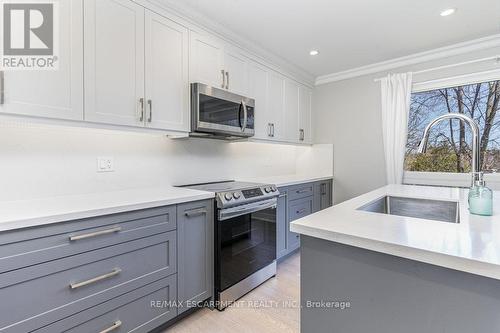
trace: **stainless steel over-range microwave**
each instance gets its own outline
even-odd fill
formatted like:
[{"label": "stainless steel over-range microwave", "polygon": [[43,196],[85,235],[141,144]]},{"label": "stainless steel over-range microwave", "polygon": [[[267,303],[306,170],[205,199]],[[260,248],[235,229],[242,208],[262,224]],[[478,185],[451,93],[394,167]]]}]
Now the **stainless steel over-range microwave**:
[{"label": "stainless steel over-range microwave", "polygon": [[234,138],[251,137],[255,134],[254,124],[255,100],[250,98],[246,97],[200,83],[191,83],[191,135],[196,136],[210,136],[229,139]]}]

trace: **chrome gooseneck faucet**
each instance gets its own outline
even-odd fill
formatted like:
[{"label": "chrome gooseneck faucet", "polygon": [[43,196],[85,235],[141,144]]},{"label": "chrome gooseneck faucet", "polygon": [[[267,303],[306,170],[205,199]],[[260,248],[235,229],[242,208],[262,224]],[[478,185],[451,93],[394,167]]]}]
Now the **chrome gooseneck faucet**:
[{"label": "chrome gooseneck faucet", "polygon": [[424,135],[422,140],[420,143],[418,150],[419,153],[426,153],[427,145],[431,128],[436,124],[443,120],[450,119],[459,119],[469,125],[472,131],[472,182],[471,186],[478,185],[484,186],[483,173],[481,170],[480,159],[480,151],[479,128],[475,121],[471,118],[465,115],[456,113],[450,113],[443,115],[436,118],[427,125],[424,131]]}]

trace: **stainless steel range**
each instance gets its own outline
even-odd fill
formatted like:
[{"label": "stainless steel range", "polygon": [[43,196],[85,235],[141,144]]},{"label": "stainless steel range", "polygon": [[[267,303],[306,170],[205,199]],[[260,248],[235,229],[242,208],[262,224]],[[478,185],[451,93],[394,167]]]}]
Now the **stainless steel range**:
[{"label": "stainless steel range", "polygon": [[216,193],[215,212],[215,294],[216,307],[221,310],[268,279],[276,275],[276,209],[279,192],[275,185],[271,185],[231,181],[189,185],[184,187]]}]

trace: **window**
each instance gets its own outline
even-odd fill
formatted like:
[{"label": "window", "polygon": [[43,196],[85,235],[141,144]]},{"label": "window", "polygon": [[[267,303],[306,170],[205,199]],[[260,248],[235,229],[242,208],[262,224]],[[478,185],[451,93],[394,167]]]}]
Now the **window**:
[{"label": "window", "polygon": [[408,139],[406,148],[405,171],[459,173],[470,172],[471,150],[471,132],[467,124],[463,124],[458,120],[443,121],[432,128],[430,135],[428,148],[426,154],[418,154],[417,149],[422,137],[425,126],[436,117],[448,113],[462,113],[474,119],[480,127],[480,141],[481,155],[480,160],[483,170],[495,172],[500,170],[500,80],[412,93],[408,127]]}]

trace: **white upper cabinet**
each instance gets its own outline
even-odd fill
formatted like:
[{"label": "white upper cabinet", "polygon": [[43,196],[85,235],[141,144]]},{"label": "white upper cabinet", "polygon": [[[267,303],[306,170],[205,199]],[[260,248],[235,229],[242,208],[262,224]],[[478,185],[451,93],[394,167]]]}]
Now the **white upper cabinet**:
[{"label": "white upper cabinet", "polygon": [[312,143],[311,122],[311,89],[291,79],[289,75],[262,59],[252,56],[250,52],[197,27],[158,7],[150,11],[147,1],[123,0],[59,0],[59,69],[54,71],[12,71],[0,72],[0,87],[4,92],[4,98],[0,100],[0,114],[20,115],[80,121],[95,123],[186,133],[190,131],[190,82],[199,82],[255,99],[255,139],[297,143]]},{"label": "white upper cabinet", "polygon": [[203,83],[218,88],[230,91],[239,94],[244,95],[248,95],[248,64],[249,60],[244,54],[243,50],[208,35],[203,35],[199,33],[191,31],[190,81]]},{"label": "white upper cabinet", "polygon": [[240,94],[244,95],[248,93],[248,58],[245,57],[242,50],[238,48],[232,47],[226,47],[224,55],[224,68],[226,79],[226,83],[225,88],[230,91]]},{"label": "white upper cabinet", "polygon": [[202,35],[192,31],[191,36],[190,74],[192,82],[198,82],[219,88],[225,88],[225,75],[223,61],[224,56],[223,43],[209,36]]},{"label": "white upper cabinet", "polygon": [[84,0],[85,60],[85,117],[87,121],[108,123],[118,125],[139,125],[143,123],[144,113],[144,8],[134,2],[125,0]]},{"label": "white upper cabinet", "polygon": [[267,110],[269,121],[271,125],[271,135],[272,139],[277,140],[284,140],[286,133],[285,127],[284,106],[284,100],[285,80],[283,76],[273,71],[268,71],[268,89]]},{"label": "white upper cabinet", "polygon": [[95,122],[178,131],[189,132],[189,87],[188,68],[189,33],[187,28],[153,12],[148,10],[132,1],[124,0],[92,0],[85,3],[85,120]]},{"label": "white upper cabinet", "polygon": [[288,79],[285,81],[284,106],[285,128],[285,139],[292,142],[299,141],[299,85],[295,82]]},{"label": "white upper cabinet", "polygon": [[313,142],[312,123],[312,93],[311,89],[305,86],[301,85],[299,88],[299,141],[305,143],[310,144]]},{"label": "white upper cabinet", "polygon": [[83,120],[83,114],[83,16],[83,7],[82,0],[66,0],[59,2],[59,69],[52,71],[45,70],[23,71],[7,71],[3,73],[4,77],[4,100],[0,107],[0,113],[74,120]]},{"label": "white upper cabinet", "polygon": [[267,99],[268,101],[268,69],[261,65],[255,62],[250,62],[248,66],[248,96],[255,99],[255,138],[262,139],[270,139],[272,134],[271,129],[272,116],[268,110]]},{"label": "white upper cabinet", "polygon": [[145,24],[146,33],[145,50],[146,73],[145,77],[146,83],[145,89],[146,93],[146,126],[152,128],[185,131],[189,131],[189,102],[190,94],[188,72],[188,64],[189,34],[187,28],[157,14],[147,10]]}]

